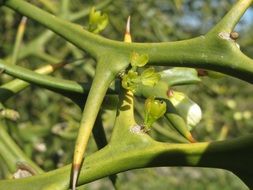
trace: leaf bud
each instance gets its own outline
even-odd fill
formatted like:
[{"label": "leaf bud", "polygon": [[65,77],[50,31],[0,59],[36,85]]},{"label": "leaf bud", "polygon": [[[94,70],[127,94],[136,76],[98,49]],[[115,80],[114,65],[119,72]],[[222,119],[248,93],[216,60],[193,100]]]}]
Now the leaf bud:
[{"label": "leaf bud", "polygon": [[154,122],[165,114],[167,107],[165,102],[161,100],[157,100],[153,97],[149,97],[151,98],[146,99],[145,104],[145,118],[144,125],[149,128],[151,127]]},{"label": "leaf bud", "polygon": [[94,7],[93,7],[90,12],[89,17],[89,25],[88,29],[89,31],[94,33],[97,34],[101,32],[103,30],[104,30],[108,23],[108,15],[100,12],[101,11],[96,11]]}]

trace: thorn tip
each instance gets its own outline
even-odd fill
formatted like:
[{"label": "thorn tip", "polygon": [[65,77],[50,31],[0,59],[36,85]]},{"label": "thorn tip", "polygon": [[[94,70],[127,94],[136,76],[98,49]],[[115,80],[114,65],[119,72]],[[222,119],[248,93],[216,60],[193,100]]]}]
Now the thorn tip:
[{"label": "thorn tip", "polygon": [[126,27],[126,33],[129,34],[130,34],[130,26],[131,16],[128,16]]},{"label": "thorn tip", "polygon": [[192,143],[196,143],[197,142],[190,132],[189,131],[188,140]]},{"label": "thorn tip", "polygon": [[76,186],[78,178],[79,173],[80,165],[73,165],[72,176],[72,190],[76,190]]},{"label": "thorn tip", "polygon": [[126,29],[124,37],[124,42],[131,43],[132,41],[130,31],[130,17],[131,19],[130,15],[127,20]]}]

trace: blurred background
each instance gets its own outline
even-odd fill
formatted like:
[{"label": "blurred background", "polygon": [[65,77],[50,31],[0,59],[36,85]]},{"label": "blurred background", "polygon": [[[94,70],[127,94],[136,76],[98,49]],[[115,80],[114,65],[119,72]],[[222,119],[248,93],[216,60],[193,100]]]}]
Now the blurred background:
[{"label": "blurred background", "polygon": [[[221,1],[217,0],[197,0],[193,1],[187,0],[148,0],[94,1],[88,0],[84,1],[78,0],[33,0],[32,3],[64,19],[73,21],[87,28],[89,8],[95,6],[109,15],[109,26],[100,34],[108,38],[122,41],[127,17],[131,14],[131,33],[134,42],[151,42],[174,41],[192,38],[204,34],[218,22],[236,1],[232,0]],[[73,149],[81,115],[81,110],[68,99],[49,91],[35,86],[32,86],[5,102],[4,106],[19,113],[19,118],[5,118],[6,128],[9,133],[27,155],[31,158],[42,168],[47,171],[63,166],[72,162]],[[228,76],[217,79],[203,77],[202,82],[196,85],[181,86],[176,89],[184,92],[201,107],[204,116],[198,126],[194,128],[193,135],[199,141],[209,141],[229,139],[253,132],[253,88],[250,84]],[[84,82],[90,81],[94,73],[95,61],[86,54],[56,35],[47,31],[44,27],[32,20],[28,19],[16,64],[32,69],[48,63],[58,63],[64,60],[72,62],[53,74],[56,77]],[[249,189],[236,176],[229,172],[216,169],[208,169],[175,167],[173,168],[158,168],[134,170],[119,174],[120,183],[123,190],[131,189],[136,190],[143,189],[178,190],[193,189],[200,190],[204,189],[208,190],[221,189],[227,190],[236,189],[244,190]],[[22,16],[5,7],[0,8],[0,58],[9,61],[12,54],[18,26],[21,20]],[[235,29],[240,35],[238,43],[244,53],[253,59],[253,8],[249,8]],[[115,113],[114,111],[104,110],[102,116],[104,125],[109,139]],[[81,189],[113,189],[110,182],[107,178],[86,185]],[[157,140],[170,141],[155,129],[152,134]],[[0,81],[2,85],[11,80],[10,76],[1,73]],[[0,177],[5,178],[4,165],[0,156]],[[89,148],[90,153],[96,151],[96,146],[92,138]]]}]

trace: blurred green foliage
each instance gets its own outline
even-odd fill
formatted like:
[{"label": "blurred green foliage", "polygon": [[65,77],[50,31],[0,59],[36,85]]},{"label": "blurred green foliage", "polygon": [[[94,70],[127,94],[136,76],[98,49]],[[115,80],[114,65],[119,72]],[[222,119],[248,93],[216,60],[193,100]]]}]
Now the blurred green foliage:
[{"label": "blurred green foliage", "polygon": [[[71,162],[74,144],[81,115],[80,109],[69,100],[49,91],[33,86],[5,102],[5,107],[19,111],[20,119],[13,121],[6,120],[7,130],[27,155],[46,171],[59,167]],[[149,42],[172,41],[191,38],[205,33],[226,13],[235,1],[201,0],[176,0],[172,1],[160,0],[155,1],[149,0],[142,0],[130,1],[125,0],[121,1],[113,1],[102,10],[109,15],[109,25],[101,34],[111,39],[122,40],[125,28],[126,18],[131,14],[131,30],[133,41],[140,42]],[[204,114],[200,124],[193,131],[194,137],[199,141],[222,140],[253,132],[253,87],[246,83],[230,77],[226,77],[216,80],[204,76],[200,84],[192,86],[181,86],[174,89],[186,92],[188,96],[200,105]],[[197,189],[247,189],[243,183],[231,173],[219,170],[209,169],[177,168],[158,168],[156,169],[146,169],[134,171],[130,171],[120,175],[120,181],[123,189],[164,189]],[[38,50],[34,46],[35,53],[23,58],[19,58],[16,64],[33,69],[45,63],[56,63],[62,60],[72,60],[82,58],[82,60],[69,64],[55,73],[54,76],[67,79],[71,79],[82,82],[90,81],[94,73],[95,62],[90,57],[61,38],[54,35]],[[6,59],[12,55],[14,41],[21,16],[6,8],[0,8],[0,59]],[[69,19],[73,14],[98,4],[101,1],[61,0],[40,0],[33,3],[65,19]],[[252,30],[253,20],[252,7],[239,24],[236,30],[241,34],[238,42],[245,53],[252,57],[253,53],[253,35]],[[47,30],[37,23],[28,19],[21,50]],[[104,110],[102,116],[105,129],[109,138],[115,111]],[[87,185],[84,189],[111,189],[112,185],[104,180]],[[168,141],[163,135],[154,130],[150,133],[154,138],[164,141]],[[89,22],[87,17],[82,17],[75,22],[87,27]],[[1,74],[0,79],[1,84],[11,80],[11,77]],[[96,148],[93,140],[88,149],[93,152]],[[3,166],[0,172],[2,177],[5,170]]]}]

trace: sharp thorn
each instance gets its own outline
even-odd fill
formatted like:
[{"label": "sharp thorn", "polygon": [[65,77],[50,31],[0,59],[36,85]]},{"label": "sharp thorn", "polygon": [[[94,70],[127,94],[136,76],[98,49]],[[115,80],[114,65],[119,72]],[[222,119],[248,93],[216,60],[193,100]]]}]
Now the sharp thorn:
[{"label": "sharp thorn", "polygon": [[76,190],[76,186],[78,178],[80,167],[80,165],[75,165],[73,166],[72,175],[72,190]]},{"label": "sharp thorn", "polygon": [[189,131],[188,140],[192,143],[196,143],[197,142],[190,132]]},{"label": "sharp thorn", "polygon": [[127,21],[125,34],[124,38],[124,42],[131,43],[132,41],[130,31],[130,18],[132,17],[129,16]]},{"label": "sharp thorn", "polygon": [[126,34],[130,34],[130,26],[131,16],[128,16],[126,27]]}]

